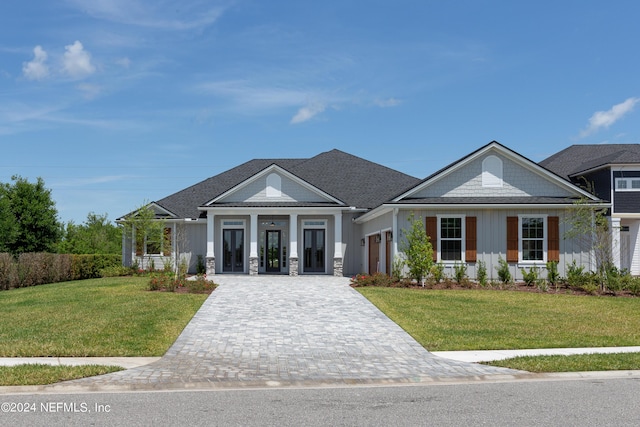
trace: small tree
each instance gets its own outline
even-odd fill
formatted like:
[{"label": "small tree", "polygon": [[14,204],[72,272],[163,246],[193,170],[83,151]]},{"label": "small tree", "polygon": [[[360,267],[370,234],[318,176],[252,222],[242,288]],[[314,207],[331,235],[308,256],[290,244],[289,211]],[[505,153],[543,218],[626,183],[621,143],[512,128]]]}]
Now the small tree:
[{"label": "small tree", "polygon": [[401,249],[405,255],[405,262],[409,270],[410,277],[422,283],[429,273],[433,264],[433,249],[429,238],[426,234],[425,228],[423,224],[422,218],[415,219],[413,211],[408,219],[410,226],[408,230],[402,229],[405,239],[401,244]]},{"label": "small tree", "polygon": [[[576,201],[565,217],[565,221],[568,225],[568,229],[564,234],[565,238],[577,240],[583,248],[590,250],[594,256],[596,271],[601,283],[603,289],[605,285],[606,272],[613,266],[612,242],[609,224],[607,217],[607,209],[594,206],[588,198],[582,198]],[[590,193],[593,186],[586,182],[585,187]]]},{"label": "small tree", "polygon": [[151,247],[164,248],[167,237],[164,232],[164,220],[156,218],[155,212],[149,204],[145,203],[125,219],[124,224],[124,231],[131,241],[135,248],[137,254],[145,255],[145,248]]}]

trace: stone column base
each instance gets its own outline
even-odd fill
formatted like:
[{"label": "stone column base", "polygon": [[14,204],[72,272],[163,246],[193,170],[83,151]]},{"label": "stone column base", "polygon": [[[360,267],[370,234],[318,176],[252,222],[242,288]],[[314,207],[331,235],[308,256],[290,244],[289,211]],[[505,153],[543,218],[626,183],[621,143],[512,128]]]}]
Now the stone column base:
[{"label": "stone column base", "polygon": [[290,258],[289,259],[289,275],[292,276],[298,276],[299,272],[298,271],[298,258],[292,258],[294,257]]},{"label": "stone column base", "polygon": [[259,267],[259,259],[256,257],[250,257],[249,262],[249,275],[258,275]]},{"label": "stone column base", "polygon": [[211,276],[215,275],[215,257],[207,257],[206,260],[206,274],[207,276]]},{"label": "stone column base", "polygon": [[334,258],[333,261],[333,275],[338,277],[342,277],[343,275],[343,258]]}]

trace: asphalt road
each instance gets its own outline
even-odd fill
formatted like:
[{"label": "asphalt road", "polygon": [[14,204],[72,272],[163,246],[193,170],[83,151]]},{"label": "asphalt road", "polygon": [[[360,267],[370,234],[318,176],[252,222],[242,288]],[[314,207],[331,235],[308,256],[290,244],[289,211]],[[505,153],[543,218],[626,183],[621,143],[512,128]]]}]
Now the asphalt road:
[{"label": "asphalt road", "polygon": [[188,426],[210,425],[231,426],[418,426],[422,425],[447,426],[481,425],[496,426],[640,426],[640,379],[586,379],[581,380],[527,381],[496,383],[477,382],[465,384],[330,388],[181,391],[69,394],[0,394],[0,426],[82,426],[89,425],[130,426],[167,425]]}]

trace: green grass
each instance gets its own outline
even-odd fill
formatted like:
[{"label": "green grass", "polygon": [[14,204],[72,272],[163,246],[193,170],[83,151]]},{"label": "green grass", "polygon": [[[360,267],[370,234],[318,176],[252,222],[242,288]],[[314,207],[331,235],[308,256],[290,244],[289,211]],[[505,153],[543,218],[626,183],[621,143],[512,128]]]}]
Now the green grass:
[{"label": "green grass", "polygon": [[526,356],[484,363],[488,365],[504,367],[532,372],[570,372],[593,371],[622,370],[636,370],[640,369],[640,353],[617,353],[613,354],[593,354],[562,356]]},{"label": "green grass", "polygon": [[551,348],[576,347],[631,346],[640,345],[640,298],[622,298],[528,293],[524,292],[473,290],[430,290],[372,287],[365,287],[358,290],[427,349],[433,351],[459,350]]},{"label": "green grass", "polygon": [[201,294],[178,294],[167,292],[146,292],[148,277],[116,277],[51,284],[0,292],[0,357],[57,356],[81,357],[94,356],[162,356],[184,328],[207,297]]},{"label": "green grass", "polygon": [[41,364],[27,364],[8,367],[0,365],[0,386],[35,385],[43,385],[87,377],[106,374],[122,370],[123,368],[115,366],[89,365],[79,366],[53,366]]}]

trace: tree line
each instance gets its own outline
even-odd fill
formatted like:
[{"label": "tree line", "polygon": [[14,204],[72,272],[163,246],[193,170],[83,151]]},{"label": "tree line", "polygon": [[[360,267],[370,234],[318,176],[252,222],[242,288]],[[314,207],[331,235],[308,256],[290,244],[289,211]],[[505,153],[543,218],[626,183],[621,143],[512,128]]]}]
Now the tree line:
[{"label": "tree line", "polygon": [[33,183],[20,176],[14,175],[11,183],[0,183],[0,253],[9,253],[15,255],[40,252],[79,254],[121,254],[122,229],[109,221],[106,214],[101,215],[90,212],[83,224],[75,224],[72,220],[66,224],[58,220],[58,212],[50,190],[46,187],[43,179],[39,178]]}]

